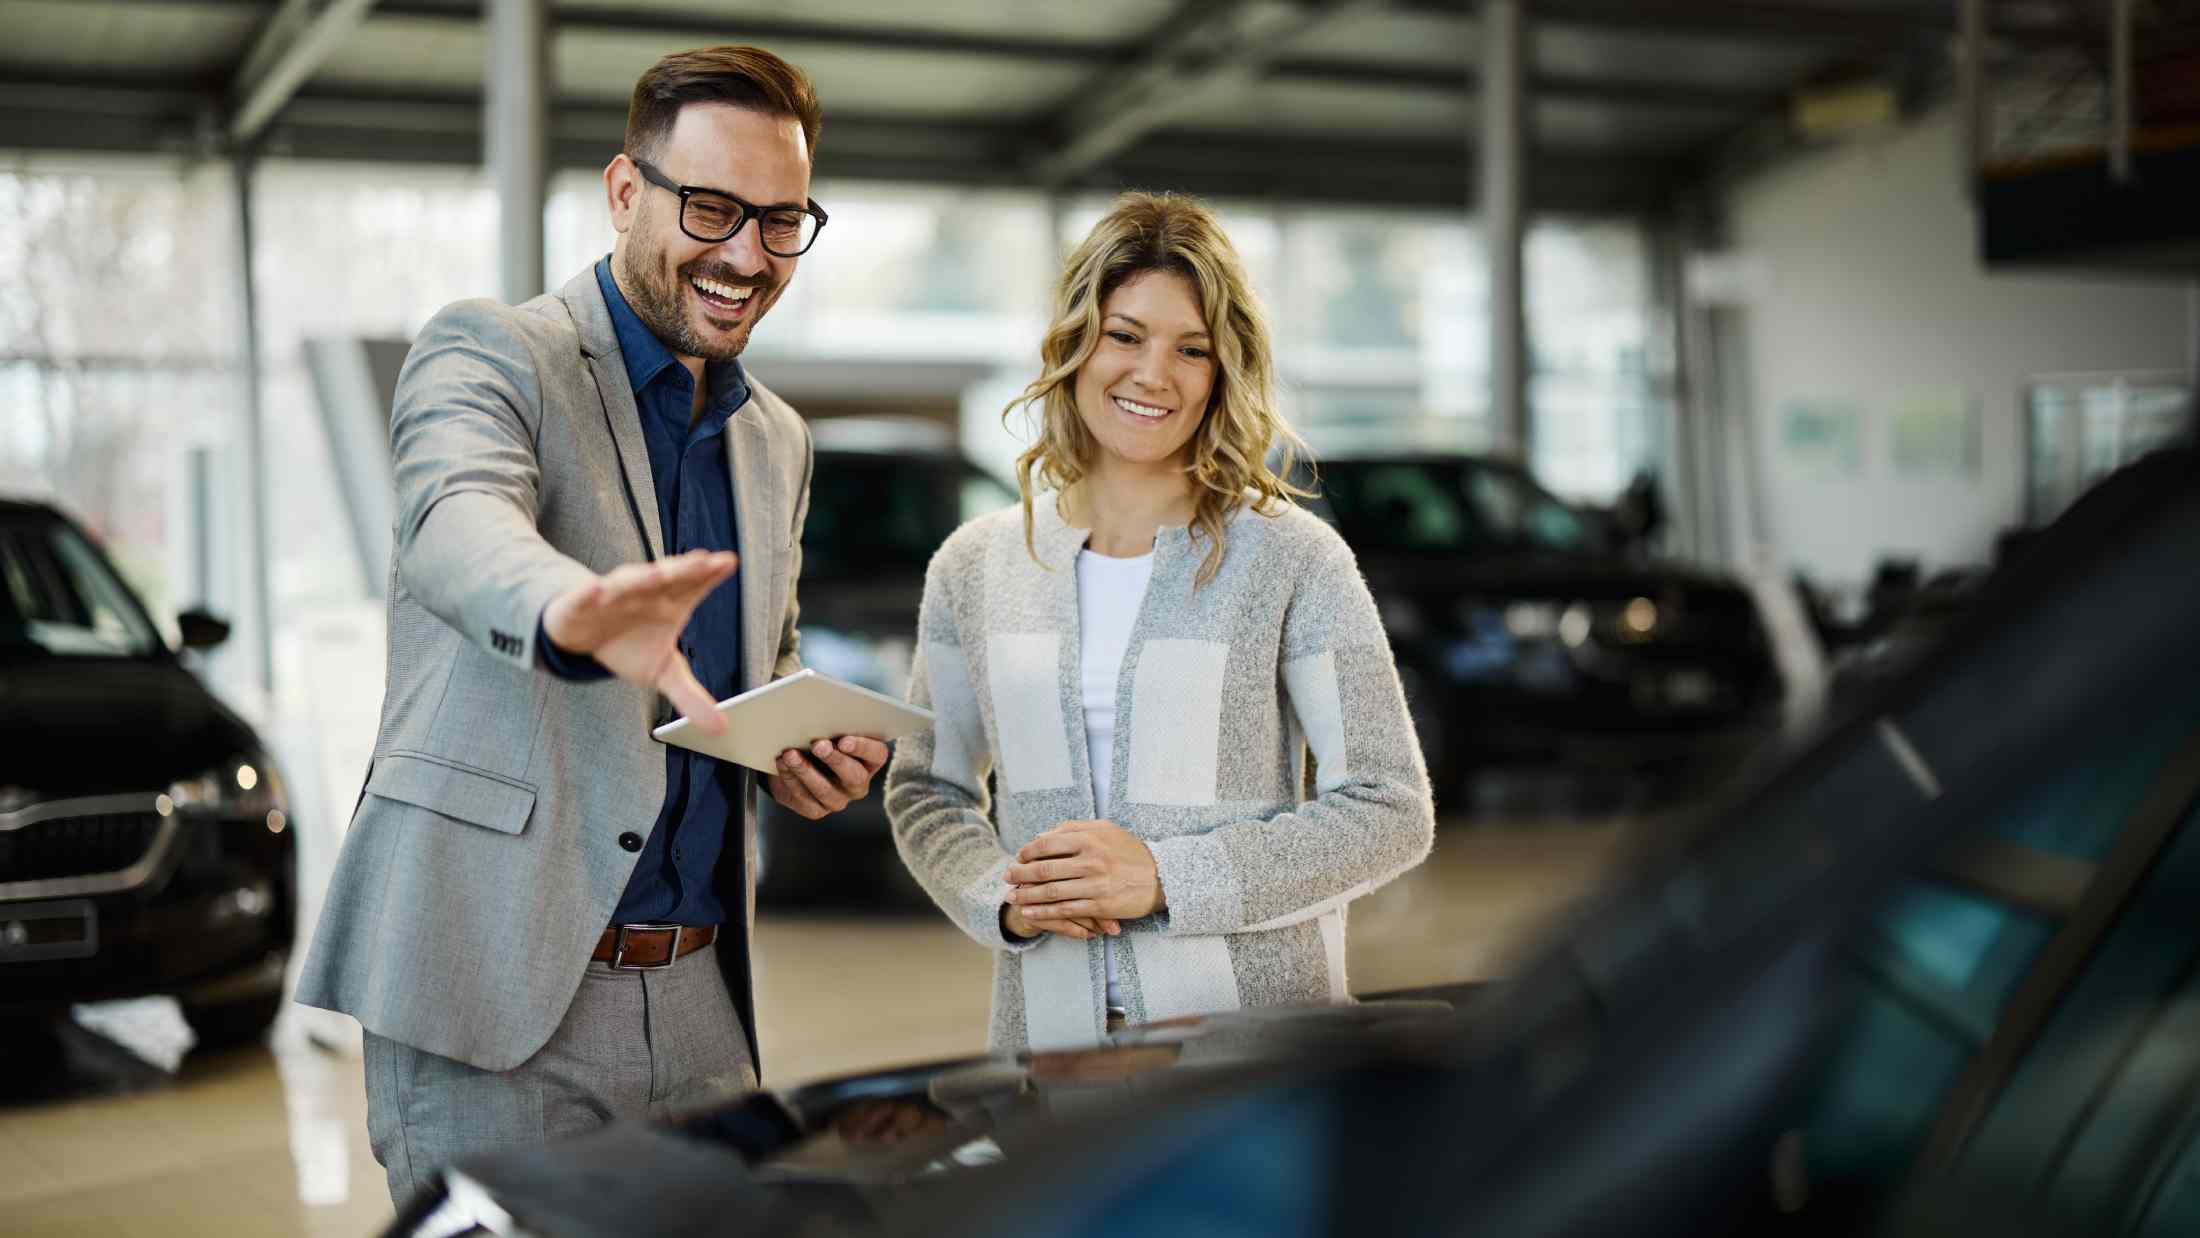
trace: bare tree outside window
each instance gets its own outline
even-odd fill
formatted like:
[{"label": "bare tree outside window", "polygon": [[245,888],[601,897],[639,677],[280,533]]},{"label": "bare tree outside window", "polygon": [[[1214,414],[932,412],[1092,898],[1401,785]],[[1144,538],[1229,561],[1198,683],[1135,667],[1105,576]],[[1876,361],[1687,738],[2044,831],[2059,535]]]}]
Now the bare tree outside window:
[{"label": "bare tree outside window", "polygon": [[177,580],[174,525],[176,463],[191,444],[229,440],[243,395],[228,244],[221,227],[229,200],[222,177],[165,165],[67,166],[21,162],[0,172],[0,395],[7,403],[0,410],[0,491],[52,500],[85,523],[160,613],[196,599],[179,596],[193,583]]}]

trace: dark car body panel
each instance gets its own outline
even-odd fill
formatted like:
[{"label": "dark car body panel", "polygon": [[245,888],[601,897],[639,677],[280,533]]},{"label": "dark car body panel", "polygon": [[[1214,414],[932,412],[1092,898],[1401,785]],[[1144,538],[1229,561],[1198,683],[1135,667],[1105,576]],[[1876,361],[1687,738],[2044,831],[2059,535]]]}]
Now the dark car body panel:
[{"label": "dark car body panel", "polygon": [[213,697],[195,677],[174,660],[75,660],[34,663],[0,658],[0,746],[8,755],[3,783],[34,783],[42,796],[98,795],[123,790],[156,790],[260,747],[249,725]]}]

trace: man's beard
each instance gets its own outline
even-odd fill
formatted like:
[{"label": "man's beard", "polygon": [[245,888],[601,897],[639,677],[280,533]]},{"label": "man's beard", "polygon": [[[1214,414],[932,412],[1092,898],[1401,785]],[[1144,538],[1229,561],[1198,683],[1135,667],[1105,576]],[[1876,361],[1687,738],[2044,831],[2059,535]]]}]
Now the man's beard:
[{"label": "man's beard", "polygon": [[[632,308],[654,335],[679,355],[698,357],[711,363],[735,360],[745,348],[752,328],[767,307],[775,289],[768,279],[742,275],[726,264],[701,257],[675,270],[668,279],[663,273],[662,250],[630,246],[620,274]],[[684,294],[689,279],[699,276],[736,287],[753,287],[745,322],[730,341],[712,341],[701,336],[684,313]]]}]

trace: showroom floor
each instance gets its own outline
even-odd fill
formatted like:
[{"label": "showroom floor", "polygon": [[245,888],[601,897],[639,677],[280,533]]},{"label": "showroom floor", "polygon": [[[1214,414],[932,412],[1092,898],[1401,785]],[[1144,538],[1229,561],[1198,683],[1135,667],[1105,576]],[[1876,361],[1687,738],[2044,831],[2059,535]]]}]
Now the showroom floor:
[{"label": "showroom floor", "polygon": [[[357,1058],[318,1046],[298,1019],[280,1025],[272,1047],[183,1058],[189,1035],[171,1004],[155,1001],[85,1009],[62,1037],[63,1068],[0,1061],[0,1229],[11,1235],[370,1235],[392,1215],[383,1178],[366,1145],[362,1088]],[[983,1045],[988,956],[936,916],[766,916],[758,935],[762,1051],[773,1086],[879,1065],[969,1052]],[[1564,906],[1616,860],[1634,826],[1447,827],[1429,864],[1354,908],[1349,946],[1352,988],[1359,993],[1497,975],[1540,917]]]}]

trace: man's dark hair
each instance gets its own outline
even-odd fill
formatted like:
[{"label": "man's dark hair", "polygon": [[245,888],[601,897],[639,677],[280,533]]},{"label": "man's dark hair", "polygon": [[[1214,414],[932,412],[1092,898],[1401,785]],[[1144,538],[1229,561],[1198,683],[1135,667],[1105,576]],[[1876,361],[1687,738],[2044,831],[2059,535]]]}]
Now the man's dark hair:
[{"label": "man's dark hair", "polygon": [[728,45],[682,51],[662,58],[638,79],[631,100],[625,135],[625,150],[632,157],[656,159],[682,108],[690,103],[722,103],[800,122],[808,151],[813,161],[823,118],[814,89],[806,73],[773,54],[758,47]]}]

